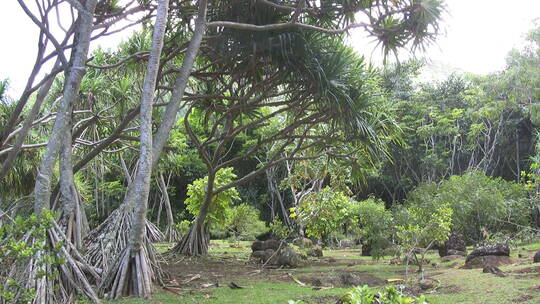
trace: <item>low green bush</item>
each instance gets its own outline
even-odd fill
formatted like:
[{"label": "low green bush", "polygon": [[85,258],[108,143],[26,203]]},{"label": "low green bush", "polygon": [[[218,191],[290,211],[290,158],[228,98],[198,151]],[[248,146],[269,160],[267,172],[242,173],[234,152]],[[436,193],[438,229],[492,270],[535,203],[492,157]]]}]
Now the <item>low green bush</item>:
[{"label": "low green bush", "polygon": [[531,226],[532,213],[535,204],[528,198],[525,186],[498,178],[492,178],[480,172],[471,172],[460,176],[453,176],[439,183],[428,183],[420,185],[408,195],[406,204],[425,209],[435,210],[440,206],[447,205],[453,210],[452,225],[452,230],[462,235],[469,244],[485,242],[486,234],[501,233],[509,235],[516,233],[523,226],[527,227]]},{"label": "low green bush", "polygon": [[383,291],[378,292],[366,285],[363,286],[354,288],[354,289],[342,297],[340,303],[347,304],[428,304],[424,296],[416,297],[411,297],[403,295],[403,293],[399,291],[393,286],[386,287]]}]

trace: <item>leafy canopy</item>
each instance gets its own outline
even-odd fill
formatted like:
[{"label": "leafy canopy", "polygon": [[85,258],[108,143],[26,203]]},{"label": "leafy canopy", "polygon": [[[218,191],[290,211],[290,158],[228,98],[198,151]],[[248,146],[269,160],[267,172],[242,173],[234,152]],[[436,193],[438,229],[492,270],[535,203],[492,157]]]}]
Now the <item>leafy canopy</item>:
[{"label": "leafy canopy", "polygon": [[[234,187],[221,192],[216,195],[213,195],[211,204],[206,219],[217,225],[223,225],[227,219],[228,210],[233,202],[240,200],[240,196],[237,190]],[[186,208],[192,215],[196,216],[200,213],[201,207],[204,201],[208,180],[208,176],[195,180],[192,184],[188,186],[187,197],[185,201]],[[220,187],[230,183],[237,177],[233,172],[233,168],[224,168],[217,171],[216,174],[214,183],[215,187]]]}]

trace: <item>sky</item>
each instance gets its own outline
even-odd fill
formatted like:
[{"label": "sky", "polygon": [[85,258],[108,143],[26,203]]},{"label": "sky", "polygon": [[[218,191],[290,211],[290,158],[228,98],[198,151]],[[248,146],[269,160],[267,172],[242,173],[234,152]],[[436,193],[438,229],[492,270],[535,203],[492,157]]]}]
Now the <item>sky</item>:
[{"label": "sky", "polygon": [[[425,53],[415,54],[419,57],[427,57],[436,65],[460,71],[481,74],[485,74],[501,70],[505,67],[505,56],[513,47],[520,47],[523,43],[525,33],[534,26],[533,20],[540,17],[540,0],[447,0],[448,13],[445,17],[443,23],[444,33]],[[23,12],[16,0],[2,0],[2,8],[0,12],[0,26],[3,44],[0,48],[0,79],[10,78],[10,89],[7,93],[16,98],[21,93],[33,65],[36,53],[36,41],[38,32],[36,27]],[[358,51],[374,61],[380,61],[380,52],[373,50],[374,45],[369,43],[361,33],[353,32],[350,38],[350,42]],[[112,36],[98,43],[105,48],[113,47],[129,34]],[[400,60],[407,58],[400,55]]]}]

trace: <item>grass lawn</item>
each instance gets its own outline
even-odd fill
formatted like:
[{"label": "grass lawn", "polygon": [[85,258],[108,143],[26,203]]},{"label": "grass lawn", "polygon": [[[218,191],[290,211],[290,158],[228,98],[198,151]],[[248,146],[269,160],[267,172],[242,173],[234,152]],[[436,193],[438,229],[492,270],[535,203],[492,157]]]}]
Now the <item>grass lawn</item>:
[{"label": "grass lawn", "polygon": [[[164,270],[170,274],[168,281],[173,288],[166,290],[159,287],[150,299],[124,299],[108,302],[112,304],[160,303],[186,303],[231,304],[236,303],[263,304],[286,303],[292,299],[315,304],[324,303],[333,304],[351,288],[335,285],[326,278],[335,278],[344,273],[353,273],[374,288],[382,288],[387,284],[386,279],[405,278],[405,265],[389,265],[389,258],[376,261],[360,256],[359,249],[325,250],[323,259],[309,259],[304,266],[294,269],[260,269],[258,265],[249,263],[250,247],[248,242],[230,243],[223,241],[212,241],[209,256],[201,258],[179,258],[164,265]],[[436,252],[427,255],[432,263],[427,266],[425,276],[437,283],[435,288],[424,293],[430,303],[439,304],[468,303],[472,304],[525,303],[540,303],[540,264],[532,264],[532,257],[540,247],[539,242],[520,247],[512,251],[513,264],[501,267],[507,276],[501,277],[490,274],[482,273],[482,269],[461,269],[464,263],[464,258],[442,264]],[[409,270],[409,280],[404,289],[417,291],[415,267],[411,266]],[[156,244],[160,252],[167,251],[171,244]],[[233,282],[242,289],[232,289],[226,285]],[[322,287],[313,288],[319,281],[323,282]],[[300,285],[295,279],[306,285]]]}]

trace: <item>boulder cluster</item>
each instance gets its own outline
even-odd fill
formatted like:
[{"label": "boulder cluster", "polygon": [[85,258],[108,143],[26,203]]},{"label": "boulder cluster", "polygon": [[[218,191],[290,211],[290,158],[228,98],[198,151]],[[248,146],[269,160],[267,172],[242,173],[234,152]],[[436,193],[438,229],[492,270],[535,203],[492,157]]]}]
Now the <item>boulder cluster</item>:
[{"label": "boulder cluster", "polygon": [[301,262],[301,258],[286,242],[273,239],[270,239],[265,241],[255,241],[251,247],[252,251],[251,258],[256,261],[262,263],[269,265],[280,266],[294,268],[299,266]]},{"label": "boulder cluster", "polygon": [[510,257],[510,249],[508,245],[499,243],[479,247],[475,249],[467,256],[465,264],[465,268],[475,268],[494,267],[512,263],[511,262]]}]

